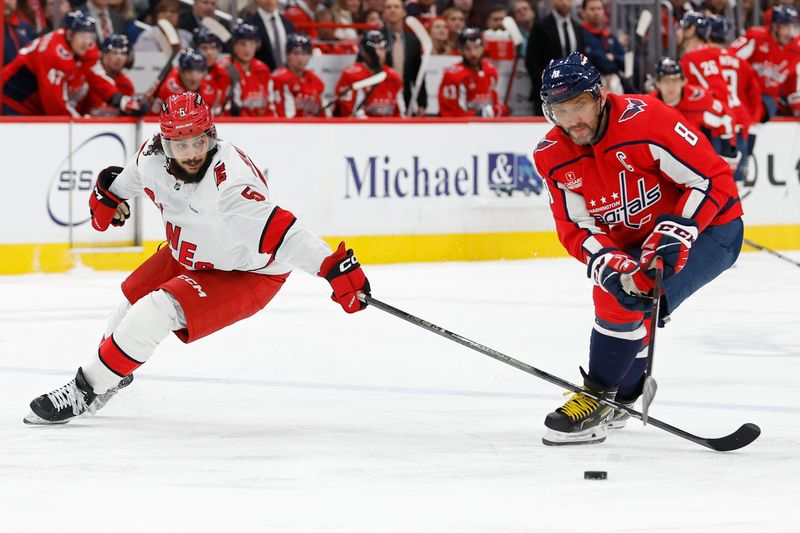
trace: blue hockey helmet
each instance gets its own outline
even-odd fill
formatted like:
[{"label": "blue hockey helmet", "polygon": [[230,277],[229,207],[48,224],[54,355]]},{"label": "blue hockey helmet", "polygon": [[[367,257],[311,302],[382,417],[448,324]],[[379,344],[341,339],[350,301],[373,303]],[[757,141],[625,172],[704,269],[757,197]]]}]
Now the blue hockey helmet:
[{"label": "blue hockey helmet", "polygon": [[292,33],[287,36],[286,49],[286,53],[289,54],[295,51],[302,51],[310,54],[312,51],[312,43],[310,38],[308,35],[300,33]]},{"label": "blue hockey helmet", "polygon": [[388,43],[385,35],[380,30],[369,30],[363,34],[360,41],[359,50],[359,55],[374,72],[380,71],[381,67],[376,51],[377,48],[385,49]]},{"label": "blue hockey helmet", "polygon": [[711,41],[719,43],[725,43],[728,39],[728,35],[732,27],[728,19],[723,16],[717,15],[708,15],[709,25],[709,30],[708,34]]},{"label": "blue hockey helmet", "polygon": [[199,50],[193,48],[189,48],[182,51],[178,57],[178,64],[179,70],[188,70],[207,71],[207,60]]},{"label": "blue hockey helmet", "polygon": [[578,52],[573,52],[567,56],[551,60],[542,75],[542,83],[540,94],[543,104],[547,106],[574,98],[585,92],[589,92],[597,98],[600,94],[600,74],[587,57]]},{"label": "blue hockey helmet", "polygon": [[679,63],[675,60],[668,57],[664,57],[656,64],[656,75],[657,79],[667,76],[678,76],[683,77],[682,69]]},{"label": "blue hockey helmet", "polygon": [[124,35],[115,33],[108,36],[102,43],[100,47],[100,52],[108,52],[113,50],[117,50],[126,54],[130,51],[130,43],[128,37]]},{"label": "blue hockey helmet", "polygon": [[710,21],[708,16],[702,13],[694,11],[689,11],[684,14],[679,23],[679,26],[683,29],[694,27],[697,37],[704,41],[708,40],[710,29]]},{"label": "blue hockey helmet", "polygon": [[482,44],[483,41],[482,34],[479,28],[471,27],[466,27],[459,32],[457,39],[458,49],[463,48],[466,44],[471,43],[477,43]]},{"label": "blue hockey helmet", "polygon": [[234,27],[232,31],[232,37],[234,42],[245,40],[251,40],[260,42],[260,39],[258,31],[254,25],[246,23],[241,23]]},{"label": "blue hockey helmet", "polygon": [[64,17],[63,26],[68,30],[79,32],[79,31],[90,32],[96,32],[96,19],[93,17],[81,11],[76,11],[68,12]]},{"label": "blue hockey helmet", "polygon": [[797,9],[790,5],[780,4],[772,7],[771,25],[782,24],[800,24],[800,16]]},{"label": "blue hockey helmet", "polygon": [[193,31],[193,47],[198,48],[202,45],[207,44],[213,45],[220,49],[222,48],[222,43],[219,37],[211,32],[205,26],[200,26]]}]

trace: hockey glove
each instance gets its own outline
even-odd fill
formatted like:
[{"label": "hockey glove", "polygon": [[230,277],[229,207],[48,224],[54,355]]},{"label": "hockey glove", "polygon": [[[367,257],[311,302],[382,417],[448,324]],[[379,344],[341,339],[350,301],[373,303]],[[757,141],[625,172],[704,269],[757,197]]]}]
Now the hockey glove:
[{"label": "hockey glove", "polygon": [[644,271],[653,268],[657,255],[663,259],[664,267],[664,280],[680,272],[686,264],[691,247],[698,235],[698,226],[694,220],[673,215],[661,215],[656,220],[654,230],[643,243],[639,264]]},{"label": "hockey glove", "polygon": [[641,272],[635,259],[620,250],[611,248],[604,248],[590,258],[587,274],[590,279],[603,290],[611,294],[623,308],[633,311],[644,312],[650,309],[651,299],[647,294],[651,284],[645,275]]},{"label": "hockey glove", "polygon": [[730,167],[732,172],[736,172],[737,169],[742,158],[742,154],[737,150],[736,146],[724,142],[720,151],[720,156]]},{"label": "hockey glove", "polygon": [[343,240],[335,252],[322,262],[318,275],[326,278],[333,288],[332,300],[340,304],[347,313],[354,313],[365,308],[367,303],[358,300],[358,293],[370,294],[370,286],[352,249],[346,249]]},{"label": "hockey glove", "polygon": [[112,166],[104,169],[99,173],[94,189],[89,200],[89,206],[92,219],[92,226],[99,231],[105,231],[111,225],[118,227],[123,225],[130,215],[129,204],[109,191],[110,187],[114,180],[122,171],[123,167]]}]

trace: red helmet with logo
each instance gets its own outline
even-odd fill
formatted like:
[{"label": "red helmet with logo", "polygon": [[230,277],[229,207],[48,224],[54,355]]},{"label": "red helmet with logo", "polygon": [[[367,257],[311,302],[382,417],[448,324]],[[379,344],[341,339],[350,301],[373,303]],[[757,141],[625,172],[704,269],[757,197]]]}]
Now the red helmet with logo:
[{"label": "red helmet with logo", "polygon": [[176,157],[171,141],[184,140],[195,138],[208,137],[208,144],[207,151],[213,149],[216,144],[216,131],[212,121],[211,111],[197,92],[186,92],[172,96],[163,104],[160,119],[160,127],[163,147],[168,157]]}]

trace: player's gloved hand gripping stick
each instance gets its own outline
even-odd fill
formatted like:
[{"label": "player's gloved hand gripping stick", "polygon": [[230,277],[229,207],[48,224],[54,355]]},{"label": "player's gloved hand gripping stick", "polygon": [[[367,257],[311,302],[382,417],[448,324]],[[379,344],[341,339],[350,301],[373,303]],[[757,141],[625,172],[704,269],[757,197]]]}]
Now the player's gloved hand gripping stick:
[{"label": "player's gloved hand gripping stick", "polygon": [[127,202],[110,192],[110,187],[116,177],[123,171],[123,167],[112,166],[104,169],[99,173],[95,186],[90,197],[89,204],[93,227],[99,231],[105,231],[111,225],[118,227],[123,225],[130,216],[130,208]]},{"label": "player's gloved hand gripping stick", "polygon": [[370,285],[352,249],[346,249],[345,243],[342,241],[335,252],[322,262],[318,275],[327,279],[333,289],[332,300],[340,304],[347,313],[354,313],[365,308],[367,304],[359,297],[370,293]]}]

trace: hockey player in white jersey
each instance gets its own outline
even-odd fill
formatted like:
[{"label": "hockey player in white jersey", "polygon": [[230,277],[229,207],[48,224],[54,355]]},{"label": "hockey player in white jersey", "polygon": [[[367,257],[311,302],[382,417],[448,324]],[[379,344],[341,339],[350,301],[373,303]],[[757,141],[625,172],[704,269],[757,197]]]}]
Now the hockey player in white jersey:
[{"label": "hockey player in white jersey", "polygon": [[354,255],[342,242],[334,253],[326,243],[302,226],[290,212],[272,204],[265,178],[247,155],[231,144],[217,137],[209,109],[197,93],[188,92],[171,97],[162,109],[159,133],[145,143],[125,168],[109,167],[100,172],[90,203],[93,228],[103,232],[109,225],[122,226],[130,213],[127,201],[144,193],[161,211],[168,243],[141,265],[121,285],[126,301],[112,313],[100,346],[69,383],[32,401],[26,424],[59,424],[102,407],[117,390],[131,382],[133,371],[148,360],[159,343],[172,332],[187,344],[259,312],[277,294],[293,267],[326,278],[333,288],[332,298],[350,314],[366,307],[356,296],[370,292],[369,283]]}]

